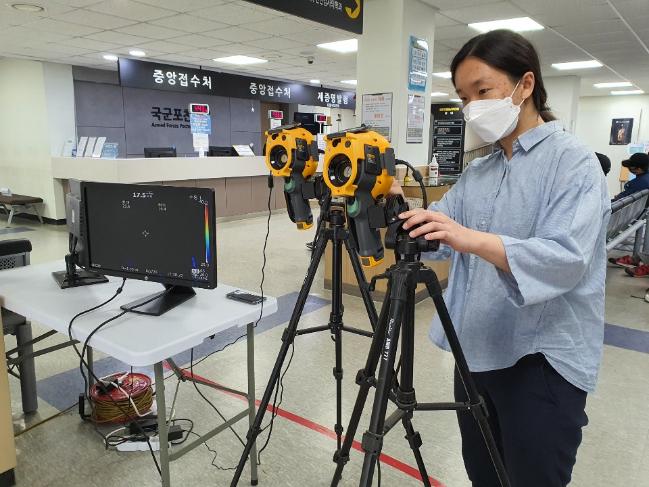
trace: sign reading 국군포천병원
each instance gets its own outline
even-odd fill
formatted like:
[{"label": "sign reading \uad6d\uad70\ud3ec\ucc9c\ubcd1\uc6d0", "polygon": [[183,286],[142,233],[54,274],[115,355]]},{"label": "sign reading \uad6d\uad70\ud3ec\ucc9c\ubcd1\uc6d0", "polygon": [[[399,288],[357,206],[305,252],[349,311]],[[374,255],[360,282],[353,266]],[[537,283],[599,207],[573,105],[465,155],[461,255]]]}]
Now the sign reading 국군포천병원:
[{"label": "sign reading \uad6d\uad70\ud3ec\ucc9c\ubcd1\uc6d0", "polygon": [[362,34],[363,30],[363,5],[365,0],[248,0],[246,1],[253,3],[311,20],[320,23],[355,33]]},{"label": "sign reading \uad6d\uad70\ud3ec\ucc9c\ubcd1\uc6d0", "polygon": [[120,85],[126,87],[172,91],[193,94],[202,94],[241,98],[256,99],[263,101],[300,104],[325,107],[355,109],[355,92],[305,85],[299,83],[226,73],[123,58],[119,58],[118,64]]}]

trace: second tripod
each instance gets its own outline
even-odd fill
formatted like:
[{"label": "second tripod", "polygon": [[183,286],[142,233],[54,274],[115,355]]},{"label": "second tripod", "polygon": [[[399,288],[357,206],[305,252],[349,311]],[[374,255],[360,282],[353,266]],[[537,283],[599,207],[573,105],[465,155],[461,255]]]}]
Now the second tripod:
[{"label": "second tripod", "polygon": [[[471,412],[478,425],[502,487],[510,485],[503,462],[488,422],[486,406],[475,385],[442,295],[442,288],[434,271],[418,260],[421,252],[437,250],[438,244],[421,238],[413,239],[402,228],[403,222],[396,221],[389,227],[386,237],[386,247],[393,248],[398,261],[382,275],[374,277],[387,279],[387,291],[364,370],[358,372],[356,381],[360,388],[346,434],[345,442],[334,458],[337,465],[331,486],[337,486],[341,478],[371,386],[376,388],[369,428],[363,435],[362,445],[365,455],[359,487],[371,487],[375,469],[382,450],[384,436],[400,421],[406,432],[406,438],[413,452],[423,484],[427,487],[432,486],[421,453],[422,440],[419,433],[414,430],[412,420],[414,411],[454,410]],[[444,403],[417,403],[413,382],[414,356],[415,295],[418,284],[424,284],[433,301],[454,357],[458,373],[468,397],[468,402]],[[399,337],[401,341],[400,374],[398,378],[395,366]],[[392,401],[397,407],[396,411],[386,418],[388,401]],[[380,372],[375,378],[377,366]]]},{"label": "second tripod", "polygon": [[[321,221],[318,227],[314,248],[307,274],[300,291],[288,325],[282,336],[282,344],[255,418],[254,422],[247,434],[247,442],[231,483],[232,487],[237,486],[246,462],[262,429],[261,425],[274,392],[281,380],[283,366],[290,348],[298,335],[330,330],[335,346],[335,366],[333,371],[336,382],[336,410],[337,422],[334,428],[337,436],[337,452],[342,447],[342,382],[343,378],[342,357],[342,331],[370,337],[374,334],[368,331],[347,327],[343,324],[342,279],[343,245],[346,249],[352,265],[369,319],[370,324],[373,330],[378,320],[377,314],[355,246],[355,242],[351,233],[346,224],[345,208],[337,206],[328,198],[322,206]],[[329,242],[332,242],[332,300],[330,317],[327,325],[298,330],[298,325],[321,259]]]}]

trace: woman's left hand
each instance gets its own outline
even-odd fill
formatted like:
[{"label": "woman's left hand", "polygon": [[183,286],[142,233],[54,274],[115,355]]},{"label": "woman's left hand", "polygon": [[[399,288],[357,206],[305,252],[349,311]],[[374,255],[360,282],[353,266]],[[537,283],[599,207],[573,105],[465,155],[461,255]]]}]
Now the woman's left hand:
[{"label": "woman's left hand", "polygon": [[[438,240],[442,243],[448,245],[456,251],[462,253],[475,253],[475,248],[480,232],[468,228],[461,225],[441,212],[436,212],[420,209],[408,211],[399,215],[400,218],[406,220],[403,226],[405,230],[412,228],[409,235],[414,238],[424,235],[426,240]],[[422,225],[414,229],[418,224]]]}]

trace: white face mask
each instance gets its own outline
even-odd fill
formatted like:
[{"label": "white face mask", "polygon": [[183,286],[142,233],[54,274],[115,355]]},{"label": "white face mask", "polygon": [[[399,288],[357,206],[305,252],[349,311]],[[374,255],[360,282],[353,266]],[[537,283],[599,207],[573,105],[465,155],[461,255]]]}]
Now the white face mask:
[{"label": "white face mask", "polygon": [[502,99],[495,99],[477,100],[470,103],[463,109],[464,117],[467,124],[479,137],[487,143],[491,144],[511,134],[517,125],[521,106],[524,100],[518,105],[513,104],[512,97],[520,83],[520,79],[511,95]]}]

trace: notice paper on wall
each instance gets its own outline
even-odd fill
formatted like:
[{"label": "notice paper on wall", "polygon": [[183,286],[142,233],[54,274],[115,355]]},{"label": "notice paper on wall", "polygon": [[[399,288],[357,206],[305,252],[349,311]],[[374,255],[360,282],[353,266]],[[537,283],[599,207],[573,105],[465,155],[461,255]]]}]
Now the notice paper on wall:
[{"label": "notice paper on wall", "polygon": [[425,97],[422,95],[408,94],[408,101],[407,129],[406,140],[407,143],[415,143],[419,144],[423,143],[423,135],[425,111],[424,109],[425,105]]},{"label": "notice paper on wall", "polygon": [[89,137],[88,139],[88,143],[86,147],[85,151],[83,155],[85,157],[92,157],[92,156],[96,142],[97,137]]},{"label": "notice paper on wall", "polygon": [[378,94],[364,94],[362,97],[362,123],[386,138],[391,142],[392,116],[392,105],[393,93],[380,93]]},{"label": "notice paper on wall", "polygon": [[96,142],[92,155],[93,158],[99,158],[101,157],[103,148],[106,141],[106,137],[99,137]]},{"label": "notice paper on wall", "polygon": [[87,145],[88,139],[88,137],[80,137],[78,142],[77,147],[76,157],[82,157],[84,156],[84,152]]},{"label": "notice paper on wall", "polygon": [[255,156],[255,155],[252,149],[249,145],[233,145],[233,147],[239,156]]}]

